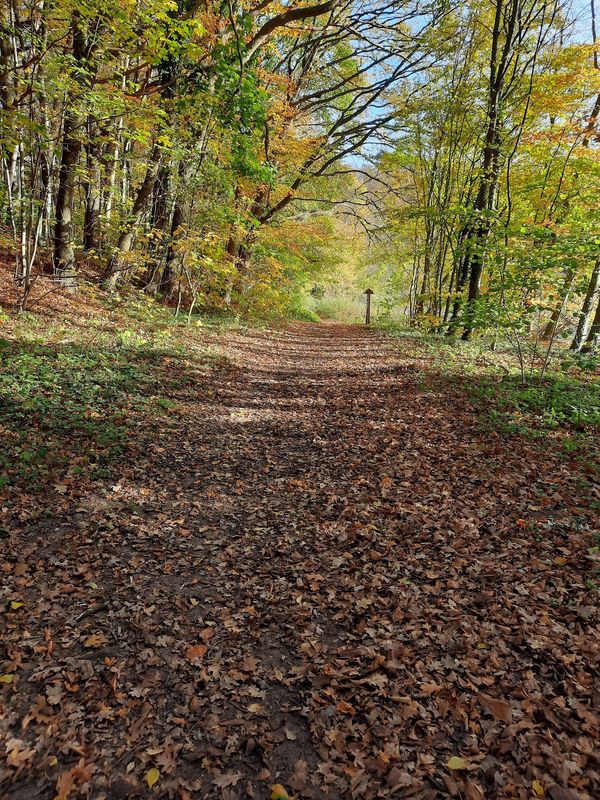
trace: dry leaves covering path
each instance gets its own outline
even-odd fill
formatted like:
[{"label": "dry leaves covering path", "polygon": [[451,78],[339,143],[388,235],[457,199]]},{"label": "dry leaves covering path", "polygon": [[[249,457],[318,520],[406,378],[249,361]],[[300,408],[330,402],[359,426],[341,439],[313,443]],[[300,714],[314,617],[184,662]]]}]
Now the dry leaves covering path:
[{"label": "dry leaves covering path", "polygon": [[237,365],[200,381],[191,377],[173,391],[180,413],[143,429],[115,480],[79,497],[57,498],[54,515],[33,527],[24,521],[13,530],[2,578],[7,595],[24,603],[5,614],[4,686],[2,798],[268,798],[275,783],[297,798],[535,798],[598,800],[600,796],[597,596],[585,584],[591,524],[572,464],[537,443],[485,433],[459,386],[422,391],[428,363],[409,341],[401,344],[359,327],[298,324],[278,333],[252,332],[234,335],[228,343]]}]

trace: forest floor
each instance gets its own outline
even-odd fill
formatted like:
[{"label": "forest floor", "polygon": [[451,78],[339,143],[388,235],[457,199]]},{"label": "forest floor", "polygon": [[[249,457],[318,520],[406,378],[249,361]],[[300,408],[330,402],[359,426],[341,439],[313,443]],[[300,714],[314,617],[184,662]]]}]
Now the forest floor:
[{"label": "forest floor", "polygon": [[[536,798],[595,800],[600,797],[599,568],[597,517],[599,490],[594,464],[549,437],[527,437],[486,427],[465,381],[446,375],[413,339],[393,339],[360,326],[296,324],[278,331],[238,330],[213,339],[212,369],[170,355],[154,361],[163,393],[149,405],[129,404],[116,466],[79,452],[79,468],[43,473],[44,492],[19,488],[18,477],[2,490],[4,634],[1,796],[13,800],[91,798],[366,798]],[[48,431],[54,445],[82,450],[84,430],[70,436]],[[86,417],[112,420],[106,405]]]}]

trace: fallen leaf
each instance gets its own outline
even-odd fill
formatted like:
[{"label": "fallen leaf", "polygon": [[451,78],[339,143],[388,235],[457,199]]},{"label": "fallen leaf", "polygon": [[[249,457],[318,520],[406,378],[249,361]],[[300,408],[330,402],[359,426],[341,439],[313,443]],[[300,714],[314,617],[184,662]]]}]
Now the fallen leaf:
[{"label": "fallen leaf", "polygon": [[463,758],[457,756],[453,756],[447,761],[446,765],[449,769],[454,771],[458,770],[462,770],[467,768],[467,764]]},{"label": "fallen leaf", "polygon": [[309,767],[307,762],[303,759],[299,759],[295,762],[293,774],[288,778],[288,782],[292,787],[294,789],[298,791],[304,788],[307,782],[308,776],[308,771]]},{"label": "fallen leaf", "polygon": [[512,724],[512,712],[510,704],[507,702],[481,693],[479,696],[480,701],[483,706],[496,720],[505,722],[507,724]]},{"label": "fallen leaf", "polygon": [[57,781],[56,788],[56,794],[53,800],[68,800],[69,796],[75,787],[75,783],[73,770],[68,770],[60,775]]},{"label": "fallen leaf", "polygon": [[271,800],[290,800],[289,795],[284,787],[280,784],[273,784],[271,788]]},{"label": "fallen leaf", "polygon": [[193,661],[204,656],[207,651],[207,647],[202,644],[201,644],[188,647],[185,652],[185,655],[188,660]]},{"label": "fallen leaf", "polygon": [[548,788],[548,794],[552,800],[581,800],[579,793],[573,790],[556,784]]},{"label": "fallen leaf", "polygon": [[244,659],[240,668],[242,672],[252,673],[256,671],[258,663],[255,657],[251,655],[246,655]]},{"label": "fallen leaf", "polygon": [[532,780],[532,789],[536,797],[542,797],[546,794],[543,786],[539,780]]},{"label": "fallen leaf", "polygon": [[107,643],[107,639],[105,635],[100,633],[89,635],[84,641],[84,647],[89,648],[99,648]]},{"label": "fallen leaf", "polygon": [[21,740],[12,738],[6,743],[6,749],[7,755],[6,759],[8,764],[19,769],[31,760],[35,755],[35,750],[29,748],[27,744]]},{"label": "fallen leaf", "polygon": [[236,785],[242,777],[242,773],[238,772],[226,772],[228,773],[223,773],[214,777],[213,780],[214,785],[220,788],[225,788]]},{"label": "fallen leaf", "polygon": [[63,695],[63,687],[59,684],[54,684],[46,689],[46,694],[48,701],[49,705],[59,705]]},{"label": "fallen leaf", "polygon": [[13,682],[14,676],[13,674],[2,674],[4,675],[0,675],[0,683],[10,684]]},{"label": "fallen leaf", "polygon": [[215,636],[215,629],[211,627],[208,627],[201,631],[200,636],[205,642],[207,642]]},{"label": "fallen leaf", "polygon": [[146,772],[145,778],[147,785],[151,788],[158,782],[160,778],[160,774],[157,768],[153,767]]}]

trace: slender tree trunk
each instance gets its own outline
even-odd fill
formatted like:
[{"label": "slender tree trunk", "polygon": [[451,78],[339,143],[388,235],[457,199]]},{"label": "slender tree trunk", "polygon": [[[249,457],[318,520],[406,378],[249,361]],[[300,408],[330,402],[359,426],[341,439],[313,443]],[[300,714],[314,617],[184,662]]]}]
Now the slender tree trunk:
[{"label": "slender tree trunk", "polygon": [[85,207],[83,237],[83,245],[86,250],[98,250],[100,246],[101,232],[101,188],[102,179],[99,147],[96,140],[98,133],[94,120],[88,117],[88,134],[89,140],[86,146],[86,179],[84,188],[85,194]]},{"label": "slender tree trunk", "polygon": [[106,287],[112,291],[125,270],[127,255],[131,250],[137,229],[141,222],[149,200],[152,194],[153,188],[159,172],[161,161],[161,151],[159,145],[154,145],[150,157],[145,176],[137,192],[131,212],[123,230],[120,235],[115,249],[107,265]]},{"label": "slender tree trunk", "polygon": [[[564,303],[562,299],[554,308],[542,334],[541,339],[545,341],[549,340],[555,336],[556,328],[562,313]],[[564,297],[569,294],[575,277],[575,269],[569,269],[566,273],[562,291],[562,296]]]},{"label": "slender tree trunk", "polygon": [[[520,0],[495,0],[495,12],[491,43],[491,53],[488,83],[487,120],[479,183],[473,206],[472,220],[468,221],[462,238],[463,248],[462,263],[459,272],[459,292],[468,284],[467,303],[464,313],[464,326],[463,339],[469,339],[474,327],[473,316],[473,304],[480,294],[486,246],[493,224],[493,213],[496,209],[501,163],[501,152],[503,140],[501,117],[501,105],[507,82],[515,81],[515,75],[508,77],[508,66],[513,53],[517,24],[522,10]],[[454,310],[452,321],[456,320],[461,306],[457,303]]]},{"label": "slender tree trunk", "polygon": [[171,227],[171,237],[167,251],[166,260],[159,284],[158,291],[165,299],[169,299],[173,295],[176,277],[176,264],[179,257],[178,242],[181,236],[181,230],[184,220],[184,212],[181,199],[177,198],[174,205]]},{"label": "slender tree trunk", "polygon": [[584,344],[580,352],[585,353],[591,353],[596,349],[600,340],[600,298],[599,298],[592,324]]},{"label": "slender tree trunk", "polygon": [[160,267],[165,250],[164,246],[170,214],[169,207],[169,198],[171,178],[171,164],[163,164],[160,168],[153,188],[151,204],[151,236],[149,244],[149,263],[142,282],[147,292],[153,294],[158,290],[158,282]]},{"label": "slender tree trunk", "polygon": [[416,301],[415,314],[416,317],[422,316],[424,311],[424,301],[428,288],[429,284],[431,260],[431,247],[430,236],[426,235],[425,247],[423,263],[423,271],[419,293]]},{"label": "slender tree trunk", "polygon": [[79,117],[67,110],[63,127],[63,140],[57,191],[55,205],[55,220],[53,250],[53,268],[55,277],[65,286],[72,290],[76,289],[76,271],[72,214],[75,188],[75,172],[79,157],[81,146],[81,141],[77,133],[80,123]]},{"label": "slender tree trunk", "polygon": [[[81,119],[75,108],[76,96],[71,92],[66,99],[63,125],[62,146],[55,207],[55,219],[53,249],[53,272],[58,281],[71,290],[76,289],[76,270],[74,246],[73,205],[76,181],[76,169],[81,149]],[[72,44],[72,53],[74,62],[81,67],[86,59],[87,45],[85,36],[80,26],[78,13],[74,11],[71,22]],[[90,82],[88,76],[85,81]]]},{"label": "slender tree trunk", "polygon": [[594,308],[600,297],[600,257],[595,263],[579,317],[576,332],[570,349],[574,351],[578,351],[584,342]]}]

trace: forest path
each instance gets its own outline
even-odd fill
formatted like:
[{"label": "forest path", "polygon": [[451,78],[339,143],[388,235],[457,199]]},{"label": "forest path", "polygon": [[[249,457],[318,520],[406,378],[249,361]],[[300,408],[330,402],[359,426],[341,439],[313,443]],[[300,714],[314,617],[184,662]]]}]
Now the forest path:
[{"label": "forest path", "polygon": [[[183,374],[172,394],[179,413],[143,432],[115,482],[56,523],[35,546],[43,565],[29,602],[43,606],[39,628],[26,631],[27,661],[8,723],[14,737],[46,758],[45,769],[21,772],[4,797],[54,797],[61,780],[90,797],[268,798],[275,782],[299,798],[530,798],[543,789],[553,800],[600,797],[597,745],[598,608],[583,582],[589,533],[575,531],[576,480],[567,463],[531,441],[507,440],[484,431],[462,387],[432,372],[425,353],[360,326],[297,324],[277,333],[254,331],[235,334],[228,345],[238,365],[202,380]],[[73,603],[85,581],[96,586],[99,608]],[[453,755],[464,759],[458,772],[445,766]],[[81,607],[95,611],[78,620]]]}]

